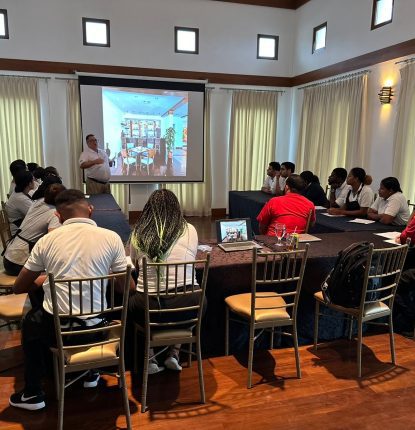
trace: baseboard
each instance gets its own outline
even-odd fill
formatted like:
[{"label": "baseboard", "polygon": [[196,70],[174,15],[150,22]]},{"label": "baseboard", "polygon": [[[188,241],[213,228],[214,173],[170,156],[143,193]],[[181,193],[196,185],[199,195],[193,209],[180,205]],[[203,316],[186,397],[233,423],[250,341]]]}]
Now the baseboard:
[{"label": "baseboard", "polygon": [[211,213],[211,218],[214,219],[219,219],[226,218],[226,208],[212,208]]},{"label": "baseboard", "polygon": [[135,224],[140,216],[142,212],[143,211],[129,211],[128,216],[130,226],[131,225]]}]

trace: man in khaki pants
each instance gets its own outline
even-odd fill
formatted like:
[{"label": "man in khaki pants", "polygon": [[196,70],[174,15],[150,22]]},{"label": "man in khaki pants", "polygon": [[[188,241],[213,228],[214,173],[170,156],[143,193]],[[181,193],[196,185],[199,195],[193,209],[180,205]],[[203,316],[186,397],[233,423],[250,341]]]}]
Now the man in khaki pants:
[{"label": "man in khaki pants", "polygon": [[86,194],[93,194],[110,193],[110,186],[109,182],[111,174],[108,157],[105,151],[98,148],[98,142],[96,138],[93,134],[88,134],[86,137],[87,146],[80,156],[79,162],[81,169],[84,169],[86,178]]}]

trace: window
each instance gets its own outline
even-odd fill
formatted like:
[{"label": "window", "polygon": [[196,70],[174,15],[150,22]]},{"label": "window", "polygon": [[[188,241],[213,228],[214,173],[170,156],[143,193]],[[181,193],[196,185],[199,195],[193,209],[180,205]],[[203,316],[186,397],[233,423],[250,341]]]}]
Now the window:
[{"label": "window", "polygon": [[326,44],[327,22],[318,26],[313,29],[313,38],[312,53],[313,53],[320,50],[326,48]]},{"label": "window", "polygon": [[0,9],[0,39],[9,39],[8,22],[7,14],[7,10],[3,9]]},{"label": "window", "polygon": [[372,30],[392,22],[393,12],[394,0],[373,0],[372,23],[371,28]]},{"label": "window", "polygon": [[199,28],[175,27],[175,53],[180,53],[199,54]]},{"label": "window", "polygon": [[82,18],[83,32],[83,44],[87,46],[93,46],[110,47],[110,21],[102,19]]},{"label": "window", "polygon": [[279,38],[278,36],[266,35],[258,34],[257,41],[257,59],[267,59],[278,60],[278,46]]}]

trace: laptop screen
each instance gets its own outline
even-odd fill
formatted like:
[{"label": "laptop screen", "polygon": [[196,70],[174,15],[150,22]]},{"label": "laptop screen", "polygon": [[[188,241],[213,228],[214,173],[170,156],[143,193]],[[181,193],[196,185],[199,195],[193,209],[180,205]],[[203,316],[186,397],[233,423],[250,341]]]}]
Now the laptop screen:
[{"label": "laptop screen", "polygon": [[216,225],[217,241],[218,243],[241,242],[249,240],[252,240],[252,236],[251,221],[248,217],[243,219],[233,219],[217,220]]}]

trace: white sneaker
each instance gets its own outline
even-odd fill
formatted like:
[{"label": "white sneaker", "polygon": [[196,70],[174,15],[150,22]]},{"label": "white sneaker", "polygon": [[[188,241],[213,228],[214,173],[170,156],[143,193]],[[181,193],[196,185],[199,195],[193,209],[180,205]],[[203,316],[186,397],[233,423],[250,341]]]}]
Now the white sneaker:
[{"label": "white sneaker", "polygon": [[148,373],[149,375],[158,373],[164,370],[165,369],[163,366],[159,366],[156,361],[150,361],[148,368]]},{"label": "white sneaker", "polygon": [[178,361],[178,357],[177,357],[173,355],[169,355],[164,362],[164,364],[168,369],[176,371],[181,371],[182,369],[182,365],[181,367]]}]

